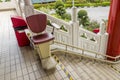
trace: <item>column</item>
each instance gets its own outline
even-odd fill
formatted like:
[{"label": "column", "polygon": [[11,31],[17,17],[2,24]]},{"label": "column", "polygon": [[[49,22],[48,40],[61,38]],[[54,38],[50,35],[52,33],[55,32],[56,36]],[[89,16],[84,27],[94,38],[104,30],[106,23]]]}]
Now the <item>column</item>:
[{"label": "column", "polygon": [[22,16],[22,12],[20,4],[21,0],[11,0],[12,3],[15,7],[16,11],[19,16]]},{"label": "column", "polygon": [[34,14],[34,6],[33,8],[31,0],[24,0],[24,6],[25,4],[24,9],[24,13],[25,17],[29,16],[33,14]]},{"label": "column", "polygon": [[78,37],[79,33],[79,22],[77,20],[77,9],[74,5],[72,8],[72,21],[70,22],[72,26],[72,43],[74,46],[78,46],[78,42],[79,36]]},{"label": "column", "polygon": [[111,3],[109,17],[108,26],[107,31],[109,34],[108,45],[107,49],[107,53],[106,54],[110,56],[116,57],[116,56],[120,55],[120,0],[112,0]]},{"label": "column", "polygon": [[105,55],[106,53],[108,40],[108,33],[106,33],[106,29],[105,31],[106,26],[104,22],[101,22],[100,25],[100,30],[98,34],[96,35],[99,35],[101,39],[100,42],[100,47],[99,51],[100,53]]}]

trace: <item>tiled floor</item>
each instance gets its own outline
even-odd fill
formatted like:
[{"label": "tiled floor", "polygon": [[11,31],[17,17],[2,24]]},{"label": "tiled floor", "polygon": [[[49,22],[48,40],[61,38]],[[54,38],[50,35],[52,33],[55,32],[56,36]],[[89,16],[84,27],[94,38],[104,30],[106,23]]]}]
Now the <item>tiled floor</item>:
[{"label": "tiled floor", "polygon": [[[16,14],[12,11],[8,11],[10,12],[0,12],[0,80],[69,80],[68,76],[66,74],[60,65],[58,63],[55,70],[46,71],[42,69],[41,63],[37,56],[35,55],[36,53],[32,48],[28,46],[24,47],[20,47],[18,46],[12,25],[10,21],[10,15],[12,14]],[[74,80],[113,80],[120,80],[120,68],[119,70],[120,64],[112,65],[113,66],[103,63],[99,62],[95,62],[95,64],[92,60],[84,58],[85,59],[81,60],[80,57],[70,54],[65,55],[63,52],[55,52],[56,55],[61,62],[64,66],[67,72],[70,74],[73,79]]]},{"label": "tiled floor", "polygon": [[53,71],[54,70],[49,71],[46,71],[42,69],[41,64],[39,58],[34,55],[35,51],[31,48],[29,46],[23,47],[20,48],[17,43],[13,28],[12,29],[12,25],[10,21],[10,15],[15,13],[12,11],[8,11],[10,12],[0,12],[0,17],[1,15],[0,22],[0,27],[1,25],[0,30],[0,80],[59,80],[68,79],[66,75],[64,76],[62,76],[62,73],[64,73],[59,66],[58,64],[56,67],[57,69]]}]

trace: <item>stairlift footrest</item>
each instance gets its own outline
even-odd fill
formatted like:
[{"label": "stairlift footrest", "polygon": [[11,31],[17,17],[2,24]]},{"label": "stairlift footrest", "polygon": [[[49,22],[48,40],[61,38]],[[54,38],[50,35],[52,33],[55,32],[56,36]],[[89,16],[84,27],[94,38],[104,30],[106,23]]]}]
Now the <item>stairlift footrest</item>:
[{"label": "stairlift footrest", "polygon": [[55,68],[57,63],[53,57],[49,57],[47,58],[41,59],[42,65],[43,68],[47,70]]}]

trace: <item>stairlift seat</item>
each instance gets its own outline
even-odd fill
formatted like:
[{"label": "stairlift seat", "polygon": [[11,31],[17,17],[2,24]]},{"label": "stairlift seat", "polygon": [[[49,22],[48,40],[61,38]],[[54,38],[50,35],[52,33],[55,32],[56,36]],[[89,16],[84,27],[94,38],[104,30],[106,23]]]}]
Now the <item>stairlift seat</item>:
[{"label": "stairlift seat", "polygon": [[54,38],[54,36],[50,33],[44,32],[46,28],[47,22],[47,16],[44,14],[37,14],[29,16],[26,18],[26,20],[30,30],[33,31],[31,32],[36,34],[30,37],[32,38],[30,38],[33,44],[37,46],[38,47],[36,47],[41,60],[42,66],[43,68],[48,70],[49,69],[55,68],[57,63],[56,62],[53,58],[52,56],[51,58],[50,45],[50,40],[51,42]]},{"label": "stairlift seat", "polygon": [[50,33],[45,33],[35,36],[32,37],[32,42],[33,40],[34,44],[38,44],[50,41],[54,39],[53,35]]},{"label": "stairlift seat", "polygon": [[[46,28],[47,22],[47,18],[45,14],[34,14],[36,15],[32,15],[26,18],[27,22],[27,23],[29,26],[30,30],[34,33],[36,33],[40,35],[36,35],[32,36],[32,40],[34,44],[38,44],[50,41],[54,39],[53,35],[49,33],[44,32],[46,33],[42,33]],[[42,34],[39,34],[40,33]]]}]

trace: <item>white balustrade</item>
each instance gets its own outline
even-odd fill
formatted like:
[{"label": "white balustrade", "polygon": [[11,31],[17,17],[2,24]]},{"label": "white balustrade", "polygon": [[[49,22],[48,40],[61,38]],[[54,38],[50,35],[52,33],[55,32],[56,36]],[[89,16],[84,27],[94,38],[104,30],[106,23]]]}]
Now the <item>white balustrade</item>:
[{"label": "white balustrade", "polygon": [[[108,35],[105,30],[105,26],[102,22],[100,25],[100,32],[97,34],[94,33],[82,28],[81,26],[80,28],[77,21],[73,22],[73,21],[70,23],[64,21],[54,17],[45,13],[44,14],[48,15],[47,16],[48,20],[50,20],[51,23],[54,23],[60,26],[64,25],[67,30],[67,32],[60,30],[55,29],[54,33],[55,37],[55,40],[59,42],[61,42],[75,46],[82,48],[86,50],[88,50],[98,53],[104,54],[104,55],[106,54],[107,44],[108,39]],[[49,26],[48,25],[47,30],[48,32],[52,32],[53,27]],[[43,13],[44,12],[41,12],[37,10],[35,10],[35,14]],[[88,55],[92,55],[92,53],[88,53]]]},{"label": "white balustrade", "polygon": [[[66,44],[71,44],[72,46],[72,27],[69,23],[54,17],[48,14],[44,13],[45,14],[47,15],[47,19],[50,20],[51,23],[54,23],[60,26],[61,27],[63,25],[67,31],[64,31],[60,29],[59,30],[57,29],[54,30],[55,40],[61,42],[68,43]],[[52,32],[53,27],[51,26],[47,26],[47,30],[48,32]],[[43,12],[36,10],[35,9],[35,14],[43,13]]]},{"label": "white balustrade", "polygon": [[80,27],[79,30],[79,44],[78,42],[79,46],[79,47],[89,50],[96,51],[94,52],[99,52],[100,47],[99,49],[100,43],[100,36],[94,33],[84,29]]},{"label": "white balustrade", "polygon": [[81,27],[79,29],[79,47],[83,48],[87,50],[94,51],[101,54],[106,55],[107,44],[108,40],[108,33],[106,33],[105,29],[105,25],[102,21],[100,24],[100,30],[98,34],[96,34],[87,30],[86,30]]}]

